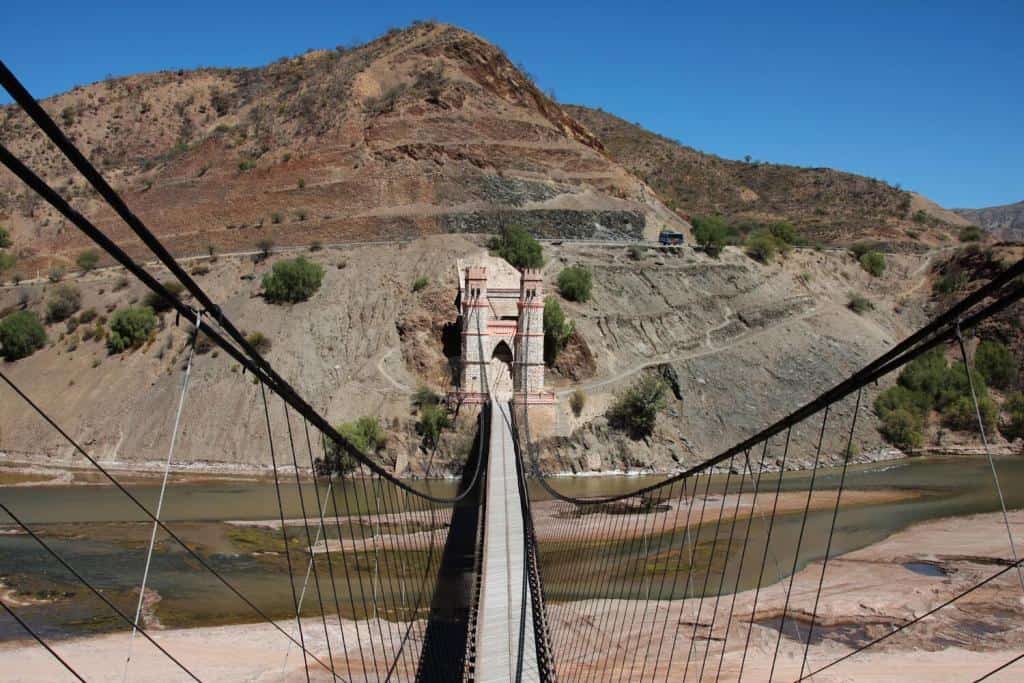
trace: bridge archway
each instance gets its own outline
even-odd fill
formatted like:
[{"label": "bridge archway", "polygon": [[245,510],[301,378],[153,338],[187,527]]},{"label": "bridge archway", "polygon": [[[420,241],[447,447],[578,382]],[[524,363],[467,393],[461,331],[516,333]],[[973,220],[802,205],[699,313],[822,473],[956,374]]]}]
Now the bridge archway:
[{"label": "bridge archway", "polygon": [[488,377],[491,395],[500,399],[511,399],[514,390],[512,369],[514,360],[512,349],[506,341],[502,339],[495,347],[488,365]]}]

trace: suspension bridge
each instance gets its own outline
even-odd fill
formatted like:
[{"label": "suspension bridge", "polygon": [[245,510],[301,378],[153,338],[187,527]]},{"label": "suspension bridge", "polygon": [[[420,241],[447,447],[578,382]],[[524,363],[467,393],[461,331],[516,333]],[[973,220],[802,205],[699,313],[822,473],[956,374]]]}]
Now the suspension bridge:
[{"label": "suspension bridge", "polygon": [[[581,681],[830,680],[854,659],[875,652],[984,591],[998,589],[1019,605],[1024,579],[1009,514],[1002,505],[1007,546],[1001,562],[901,622],[889,622],[849,646],[823,646],[835,625],[823,622],[845,590],[829,578],[857,423],[864,410],[864,388],[936,348],[952,350],[970,367],[964,337],[1024,297],[1024,260],[1011,265],[878,358],[772,425],[686,470],[615,496],[570,496],[542,468],[527,406],[491,389],[483,363],[480,390],[488,398],[479,411],[477,435],[454,493],[441,494],[428,482],[406,482],[345,438],[260,354],[210,295],[190,276],[2,62],[0,84],[189,296],[177,295],[74,207],[56,190],[0,143],[0,163],[159,297],[192,329],[193,350],[200,332],[255,381],[240,383],[239,391],[252,391],[265,416],[267,454],[272,466],[280,532],[291,608],[288,618],[273,615],[162,517],[179,421],[168,436],[167,464],[158,504],[147,505],[3,370],[4,401],[22,400],[152,526],[134,610],[125,610],[0,494],[0,522],[31,538],[49,559],[102,602],[124,629],[124,650],[99,673],[84,671],[61,643],[47,638],[5,600],[1,607],[69,679],[216,680],[223,671],[192,660],[142,617],[156,539],[177,548],[285,652],[280,671],[265,676],[348,681]],[[800,438],[815,460],[794,490],[787,463]],[[1010,674],[1024,653],[969,675],[978,680]],[[845,442],[839,469],[824,471],[823,444]],[[356,467],[316,475],[334,450],[352,459]],[[287,519],[282,492],[297,494],[302,518]],[[177,416],[188,399],[191,354],[181,376]],[[1002,502],[1004,492],[991,454],[992,488]],[[970,372],[981,441],[989,445]],[[784,524],[791,544],[773,544]],[[1022,611],[1008,606],[1008,618],[1019,619]]]}]

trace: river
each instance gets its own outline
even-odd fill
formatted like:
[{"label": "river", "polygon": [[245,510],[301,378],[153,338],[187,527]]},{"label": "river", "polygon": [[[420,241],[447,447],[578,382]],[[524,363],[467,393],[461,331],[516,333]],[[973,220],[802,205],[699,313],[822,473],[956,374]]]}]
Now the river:
[{"label": "river", "polygon": [[[122,494],[106,485],[34,486],[0,486],[0,500],[47,539],[52,546],[128,613],[132,612],[144,563],[150,525]],[[263,520],[277,518],[277,505],[272,480],[196,480],[170,485],[162,518],[262,609],[275,618],[287,617],[292,602],[287,580],[282,580],[280,554],[259,552],[273,546],[274,534],[224,523],[228,520]],[[904,460],[851,467],[846,484],[849,490],[901,489],[909,494],[898,502],[842,507],[832,547],[833,555],[869,545],[917,522],[940,517],[995,511],[999,508],[987,461],[982,458],[946,457]],[[116,618],[27,536],[13,533],[13,525],[0,512],[0,581],[38,599],[40,604],[24,605],[17,611],[46,637],[58,638],[122,628]],[[148,585],[160,596],[154,612],[165,627],[254,621],[253,614],[234,595],[171,542],[163,539],[157,546]],[[774,526],[763,580],[771,582],[791,572],[801,515],[780,515]],[[612,573],[599,589],[572,583],[546,586],[553,600],[606,596],[633,597],[646,594],[646,585]],[[629,491],[657,477],[604,476],[555,479],[555,488],[572,495],[602,495]],[[628,570],[628,558],[643,549],[640,541],[598,544],[570,559],[550,548],[545,561],[548,569],[566,560],[586,565],[609,552],[621,555],[622,562],[610,564]],[[810,514],[797,567],[822,556],[832,510],[824,510]],[[1005,458],[996,461],[1009,507],[1024,507],[1024,459]],[[707,582],[711,593],[720,582],[728,588],[736,584],[737,561],[713,568],[709,583],[697,572],[689,585],[669,586],[672,596],[693,595]],[[749,553],[758,560],[745,562],[738,583],[741,589],[756,583],[767,530],[767,518],[754,518]],[[159,484],[147,481],[128,488],[147,505],[155,508]],[[0,616],[0,641],[27,637],[11,619]],[[785,473],[782,490],[806,490],[808,473]],[[833,489],[838,485],[839,471],[819,470],[815,490]],[[286,516],[300,516],[295,485],[283,489]],[[696,532],[698,548],[714,541],[712,524]],[[418,482],[436,493],[452,492],[454,482]],[[760,484],[762,495],[774,493],[778,475],[765,475]],[[337,493],[358,508],[366,499],[351,488]],[[660,539],[666,549],[682,549],[683,536]],[[665,586],[664,577],[654,570],[648,577],[650,585]],[[713,481],[712,492],[723,490],[725,475]],[[726,524],[722,526],[718,543],[725,543]],[[308,614],[314,614],[315,600],[309,599]],[[312,487],[306,487],[307,502],[313,498]],[[740,483],[734,475],[730,491]]]}]

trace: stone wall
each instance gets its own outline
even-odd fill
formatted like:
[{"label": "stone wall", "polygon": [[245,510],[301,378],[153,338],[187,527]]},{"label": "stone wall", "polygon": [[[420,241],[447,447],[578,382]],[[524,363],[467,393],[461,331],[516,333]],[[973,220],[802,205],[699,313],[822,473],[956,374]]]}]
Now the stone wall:
[{"label": "stone wall", "polygon": [[438,226],[441,231],[451,233],[493,233],[505,227],[517,226],[525,229],[537,237],[544,238],[607,239],[635,240],[642,239],[646,220],[644,214],[638,211],[611,210],[603,211],[579,211],[560,209],[519,210],[503,210],[445,214],[438,218]]}]

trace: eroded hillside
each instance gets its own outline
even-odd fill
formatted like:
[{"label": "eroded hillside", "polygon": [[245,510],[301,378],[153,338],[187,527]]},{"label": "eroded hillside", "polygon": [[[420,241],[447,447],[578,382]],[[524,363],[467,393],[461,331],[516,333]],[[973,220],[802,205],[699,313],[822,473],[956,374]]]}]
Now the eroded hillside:
[{"label": "eroded hillside", "polygon": [[[765,267],[732,247],[715,260],[687,248],[671,254],[650,250],[638,261],[628,248],[567,245],[546,247],[545,285],[553,293],[558,272],[565,265],[584,265],[594,273],[594,296],[587,304],[563,303],[593,364],[573,380],[566,369],[547,378],[559,397],[554,434],[543,446],[548,466],[573,470],[651,467],[666,469],[697,461],[775,420],[866,363],[922,323],[933,276],[931,256],[892,255],[884,278],[873,278],[846,252],[795,250],[786,259]],[[260,296],[260,278],[282,254],[263,262],[228,257],[190,262],[201,283],[246,332],[262,332],[270,341],[269,360],[332,423],[367,415],[379,415],[391,435],[381,461],[397,470],[422,472],[423,461],[409,395],[424,382],[440,392],[450,387],[452,354],[457,352],[455,260],[483,249],[480,237],[436,236],[400,245],[326,249],[306,254],[327,268],[323,286],[309,301],[291,306],[271,305]],[[186,350],[186,332],[166,313],[159,330],[143,349],[111,356],[104,343],[62,323],[48,324],[49,345],[28,358],[4,365],[4,370],[74,435],[104,460],[157,462],[163,457]],[[207,349],[197,360],[176,461],[256,468],[270,464],[258,388],[222,354]],[[602,415],[616,393],[649,371],[669,378],[676,392],[651,439],[636,441],[609,429]],[[5,397],[0,419],[0,448],[16,458],[68,463],[72,453],[51,430],[18,401]],[[121,272],[111,269],[68,280],[83,292],[82,308],[105,315],[144,296],[141,285],[123,283]],[[0,310],[27,308],[41,312],[57,284],[35,283],[1,289]],[[441,466],[457,469],[473,424],[464,424],[446,439]],[[881,445],[871,411],[864,411],[857,433],[865,450]],[[851,291],[870,297],[876,308],[859,316],[846,307]],[[569,408],[569,393],[578,386],[588,397],[579,418]],[[283,406],[271,405],[275,427],[284,429]],[[853,407],[844,404],[833,413],[836,420],[848,420]],[[423,275],[430,284],[414,293],[411,282]]]},{"label": "eroded hillside", "polygon": [[[684,221],[661,205],[655,194],[605,154],[601,143],[521,73],[498,48],[469,33],[451,26],[423,23],[354,48],[314,51],[255,69],[207,69],[134,75],[83,86],[43,101],[43,105],[164,242],[178,255],[250,249],[262,239],[284,244],[382,239],[442,232],[491,231],[511,222],[549,236],[637,237],[655,234],[662,227],[685,229]],[[23,275],[47,265],[51,255],[69,261],[85,243],[80,235],[5,171],[0,172],[0,222],[10,229]],[[18,108],[0,107],[0,132],[7,146],[117,239],[133,245],[129,231],[105,208]]]}]

